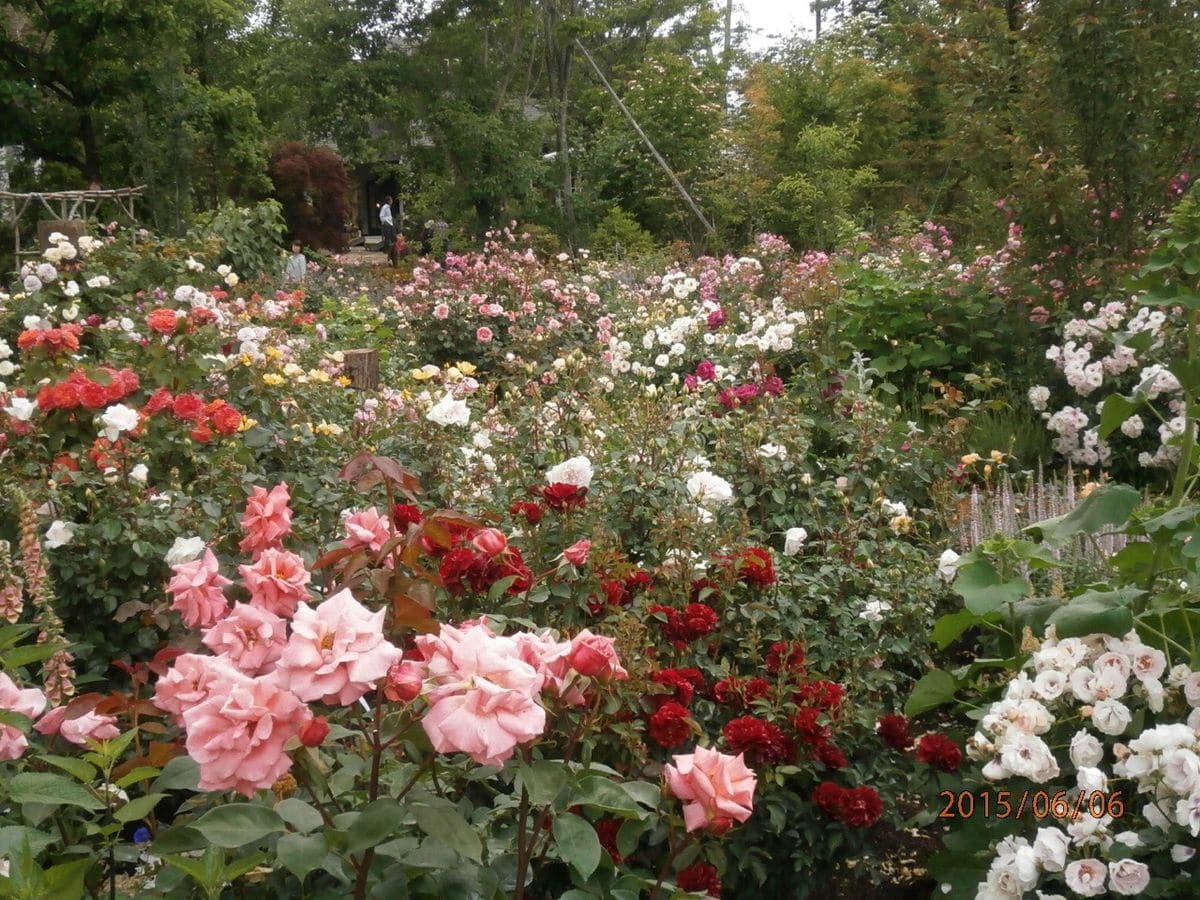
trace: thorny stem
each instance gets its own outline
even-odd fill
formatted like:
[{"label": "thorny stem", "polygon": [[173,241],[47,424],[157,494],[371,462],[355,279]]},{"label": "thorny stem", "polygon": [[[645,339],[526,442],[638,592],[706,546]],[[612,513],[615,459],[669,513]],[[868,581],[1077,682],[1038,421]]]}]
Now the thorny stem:
[{"label": "thorny stem", "polygon": [[527,822],[530,802],[527,790],[522,786],[522,795],[518,815],[518,828],[517,847],[518,853],[515,886],[514,900],[523,900],[525,892],[525,884],[530,858],[531,847],[526,845]]},{"label": "thorny stem", "polygon": [[[372,758],[368,797],[369,802],[375,801],[378,796],[379,779],[382,751],[381,727],[383,717],[384,699],[381,687],[376,694],[376,703],[374,711],[372,733]],[[365,850],[357,868],[357,875],[355,887],[355,900],[365,900],[368,875],[375,853],[374,847],[370,847]]]},{"label": "thorny stem", "polygon": [[687,845],[687,835],[679,845],[674,845],[672,824],[668,822],[667,838],[669,851],[658,873],[657,879],[649,900],[657,900],[667,873],[680,851]]}]

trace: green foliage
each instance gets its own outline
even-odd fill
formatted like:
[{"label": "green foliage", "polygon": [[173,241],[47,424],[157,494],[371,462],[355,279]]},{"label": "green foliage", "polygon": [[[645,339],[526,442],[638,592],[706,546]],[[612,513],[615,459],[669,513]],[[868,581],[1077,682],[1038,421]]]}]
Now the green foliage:
[{"label": "green foliage", "polygon": [[256,277],[275,272],[277,268],[280,244],[285,228],[280,205],[276,202],[267,200],[250,207],[237,207],[230,201],[226,201],[218,208],[199,217],[193,234],[205,233],[220,242],[219,260],[233,267],[234,271],[246,276]]},{"label": "green foliage", "polygon": [[655,246],[653,238],[649,232],[642,228],[635,218],[619,206],[614,206],[592,231],[589,249],[599,257],[605,259],[617,259],[636,258],[652,252]]}]

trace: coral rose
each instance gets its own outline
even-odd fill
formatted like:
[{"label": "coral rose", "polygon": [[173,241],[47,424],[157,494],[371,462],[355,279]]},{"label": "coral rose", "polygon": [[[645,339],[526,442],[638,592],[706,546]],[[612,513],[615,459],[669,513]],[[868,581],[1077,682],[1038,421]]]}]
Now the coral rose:
[{"label": "coral rose", "polygon": [[605,679],[623,680],[628,678],[628,672],[621,666],[613,638],[592,634],[589,629],[585,629],[572,639],[569,660],[571,667],[584,676]]},{"label": "coral rose", "polygon": [[389,522],[382,516],[377,508],[372,507],[368,509],[356,512],[347,517],[344,524],[348,535],[343,542],[344,546],[350,549],[366,548],[373,552],[378,552],[393,535]]},{"label": "coral rose", "polygon": [[252,495],[248,500],[241,524],[246,536],[239,544],[241,551],[256,555],[267,549],[279,549],[282,544],[282,539],[290,533],[292,512],[288,504],[290,499],[288,484],[284,482],[272,488],[269,493],[261,487],[255,487]]},{"label": "coral rose", "polygon": [[287,623],[271,610],[248,604],[236,604],[228,615],[205,631],[202,642],[216,655],[228,661],[241,672],[249,676],[265,674],[273,670],[287,643]]},{"label": "coral rose", "polygon": [[239,565],[239,571],[251,596],[251,605],[286,618],[293,616],[299,602],[308,596],[307,586],[312,577],[305,567],[303,559],[298,555],[285,550],[265,549],[252,565]]},{"label": "coral rose", "polygon": [[[7,674],[0,672],[0,709],[35,719],[45,709],[47,701],[43,692],[35,688],[20,689]],[[0,760],[14,760],[23,755],[28,746],[27,739],[20,729],[10,724],[0,724]]]},{"label": "coral rose", "polygon": [[720,834],[736,822],[744,822],[752,813],[756,776],[746,765],[741,754],[734,756],[698,746],[692,754],[673,756],[673,763],[663,767],[668,789],[677,798],[684,801],[684,820],[688,831],[709,828]]},{"label": "coral rose", "polygon": [[200,772],[199,787],[202,791],[235,790],[250,798],[257,790],[271,787],[291,766],[291,760],[284,751],[284,745],[307,725],[310,715],[305,705],[294,693],[282,688],[271,678],[245,679],[228,685],[219,693],[214,691],[204,702],[184,710],[183,717],[187,733],[186,746],[188,754],[198,763]]},{"label": "coral rose", "polygon": [[174,310],[163,308],[156,308],[150,312],[147,318],[147,324],[150,329],[164,335],[171,335],[176,331],[178,320]]},{"label": "coral rose", "polygon": [[172,608],[179,610],[186,625],[192,628],[208,628],[225,615],[229,607],[222,588],[233,583],[219,574],[219,564],[211,549],[206,549],[203,557],[190,562],[178,564],[172,567],[175,574],[169,582],[168,589],[173,596]]},{"label": "coral rose", "polygon": [[116,725],[117,720],[114,716],[97,714],[92,709],[68,719],[68,706],[61,706],[47,713],[34,727],[40,733],[47,736],[58,735],[70,742],[79,746],[87,746],[89,739],[97,741],[109,740],[118,736],[120,732]]},{"label": "coral rose", "polygon": [[563,556],[566,561],[575,566],[582,566],[586,565],[590,554],[591,544],[590,540],[581,540],[568,547],[563,551]]},{"label": "coral rose", "polygon": [[347,705],[359,699],[387,674],[392,664],[401,658],[401,651],[383,637],[384,609],[373,613],[367,610],[345,589],[321,602],[315,609],[302,602],[298,607],[292,622],[292,634],[280,660],[278,671],[282,683],[305,701],[321,700],[328,704]]},{"label": "coral rose", "polygon": [[184,653],[176,659],[173,666],[156,682],[153,704],[164,711],[170,713],[177,723],[182,724],[184,710],[205,702],[212,693],[218,696],[227,694],[232,685],[250,681],[248,677],[242,673],[226,658]]}]

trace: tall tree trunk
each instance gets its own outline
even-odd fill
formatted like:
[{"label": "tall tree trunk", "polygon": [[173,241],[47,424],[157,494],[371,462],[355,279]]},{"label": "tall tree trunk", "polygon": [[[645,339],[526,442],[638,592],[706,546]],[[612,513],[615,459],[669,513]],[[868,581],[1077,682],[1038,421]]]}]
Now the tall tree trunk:
[{"label": "tall tree trunk", "polygon": [[722,58],[723,74],[723,106],[728,112],[729,104],[730,79],[732,60],[732,24],[733,0],[726,0],[724,19],[723,52]]},{"label": "tall tree trunk", "polygon": [[101,184],[101,170],[99,149],[94,120],[89,112],[82,112],[79,121],[79,135],[83,150],[83,173],[90,189],[98,189]]},{"label": "tall tree trunk", "polygon": [[567,241],[573,253],[579,246],[579,234],[573,198],[573,178],[567,126],[568,122],[570,78],[574,54],[574,46],[569,37],[561,32],[562,14],[558,6],[558,0],[544,0],[544,14],[547,66],[550,78],[552,95],[556,102],[556,162],[559,167],[561,202]]}]

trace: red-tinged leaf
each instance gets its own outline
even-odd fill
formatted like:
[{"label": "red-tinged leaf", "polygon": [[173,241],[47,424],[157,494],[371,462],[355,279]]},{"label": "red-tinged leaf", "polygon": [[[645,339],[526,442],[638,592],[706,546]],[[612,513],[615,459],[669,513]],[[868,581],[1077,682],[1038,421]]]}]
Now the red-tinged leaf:
[{"label": "red-tinged leaf", "polygon": [[355,549],[340,547],[328,552],[315,561],[311,568],[314,571],[320,571],[330,567],[356,552]]},{"label": "red-tinged leaf", "polygon": [[164,768],[169,761],[184,754],[183,748],[173,743],[151,742],[148,746],[148,753],[150,764],[158,768]]},{"label": "red-tinged leaf", "polygon": [[371,466],[372,454],[368,451],[362,451],[345,464],[338,475],[342,480],[349,481],[356,481]]},{"label": "red-tinged leaf", "polygon": [[419,481],[415,475],[394,459],[376,455],[372,455],[371,464],[384,476],[406,491],[420,491]]},{"label": "red-tinged leaf", "polygon": [[114,621],[118,623],[123,622],[149,609],[149,605],[141,601],[135,600],[131,600],[121,604],[114,612],[113,617]]},{"label": "red-tinged leaf", "polygon": [[392,627],[396,629],[406,628],[425,633],[436,633],[439,629],[438,623],[434,621],[432,612],[419,602],[407,596],[395,596],[392,601]]},{"label": "red-tinged leaf", "polygon": [[483,527],[483,523],[479,520],[450,509],[437,509],[425,515],[426,522],[433,521],[468,528],[478,528]]}]

